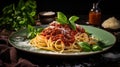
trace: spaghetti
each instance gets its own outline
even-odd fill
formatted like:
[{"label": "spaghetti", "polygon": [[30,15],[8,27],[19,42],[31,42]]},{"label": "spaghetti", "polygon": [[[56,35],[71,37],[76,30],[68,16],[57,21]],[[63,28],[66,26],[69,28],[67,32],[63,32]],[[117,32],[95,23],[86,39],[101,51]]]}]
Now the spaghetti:
[{"label": "spaghetti", "polygon": [[56,21],[53,21],[53,22],[49,24],[50,25],[43,30],[43,31],[36,35],[36,37],[30,40],[30,43],[31,45],[41,49],[53,51],[62,53],[65,52],[78,52],[82,51],[82,48],[76,43],[79,42],[88,42],[91,46],[91,44],[95,44],[96,43],[95,39],[90,36],[85,32],[84,28],[83,28],[79,25],[76,24],[76,30],[71,29],[69,26],[70,25],[64,24],[66,25],[61,24]]}]

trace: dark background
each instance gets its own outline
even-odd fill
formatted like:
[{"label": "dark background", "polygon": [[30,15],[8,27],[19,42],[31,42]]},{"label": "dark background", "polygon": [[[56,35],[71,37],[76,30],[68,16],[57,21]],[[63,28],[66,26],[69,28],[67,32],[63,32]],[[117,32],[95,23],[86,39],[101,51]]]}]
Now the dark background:
[{"label": "dark background", "polygon": [[[84,15],[88,15],[88,13],[90,9],[91,7],[92,9],[92,4],[93,2],[97,2],[99,0],[36,0],[37,4],[37,13],[39,13],[41,11],[61,11],[65,13],[70,15],[71,14],[82,15],[80,14]],[[119,0],[102,0],[99,5],[99,7],[101,10],[103,15],[107,15],[118,16],[120,15],[120,5]],[[13,3],[17,4],[19,0],[0,0],[0,14],[2,14],[2,12],[1,12],[4,7],[8,5]]]}]

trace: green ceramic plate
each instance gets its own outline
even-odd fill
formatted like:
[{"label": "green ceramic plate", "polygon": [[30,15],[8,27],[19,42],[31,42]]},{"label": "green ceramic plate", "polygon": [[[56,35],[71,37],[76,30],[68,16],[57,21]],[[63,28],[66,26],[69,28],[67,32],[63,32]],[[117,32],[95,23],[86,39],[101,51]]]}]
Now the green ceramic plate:
[{"label": "green ceramic plate", "polygon": [[94,35],[92,36],[94,36],[104,43],[106,44],[104,45],[108,47],[106,47],[102,50],[98,51],[84,52],[70,53],[60,53],[54,52],[43,50],[41,50],[31,46],[29,43],[29,40],[25,39],[25,38],[27,35],[27,30],[25,29],[26,30],[21,30],[12,34],[11,36],[10,34],[9,40],[10,44],[14,47],[20,50],[36,54],[43,55],[49,55],[64,56],[78,56],[89,55],[99,53],[105,51],[109,49],[115,44],[116,40],[115,36],[110,33],[106,31],[105,30],[90,26],[84,25],[80,25],[85,28],[86,31],[92,34]]}]

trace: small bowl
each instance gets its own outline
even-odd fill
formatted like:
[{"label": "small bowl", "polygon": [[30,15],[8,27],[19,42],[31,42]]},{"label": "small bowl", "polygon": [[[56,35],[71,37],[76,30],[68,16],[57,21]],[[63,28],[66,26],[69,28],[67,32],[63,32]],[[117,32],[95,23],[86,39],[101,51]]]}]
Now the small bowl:
[{"label": "small bowl", "polygon": [[39,15],[40,22],[43,24],[47,24],[55,20],[56,13],[52,11],[42,11],[44,12],[40,12]]}]

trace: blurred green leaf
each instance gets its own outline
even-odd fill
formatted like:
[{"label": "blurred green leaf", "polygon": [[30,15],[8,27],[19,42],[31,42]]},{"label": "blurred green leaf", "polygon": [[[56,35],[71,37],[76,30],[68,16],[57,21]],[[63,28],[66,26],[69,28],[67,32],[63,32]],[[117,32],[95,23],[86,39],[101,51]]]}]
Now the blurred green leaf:
[{"label": "blurred green leaf", "polygon": [[24,0],[19,0],[18,7],[17,5],[17,10],[21,9],[24,5],[25,4]]},{"label": "blurred green leaf", "polygon": [[2,11],[4,15],[5,14],[8,14],[13,12],[13,4],[10,5],[5,7],[4,7]]},{"label": "blurred green leaf", "polygon": [[3,13],[1,17],[0,18],[1,18],[0,21],[0,23],[1,21],[0,26],[5,25],[9,25],[9,28],[7,29],[11,29],[17,31],[21,28],[26,27],[27,29],[28,24],[33,25],[35,24],[35,20],[34,17],[36,14],[36,1],[34,0],[29,0],[23,1],[25,0],[19,0],[19,1],[17,5],[11,4],[7,6],[4,7],[2,11]]}]

